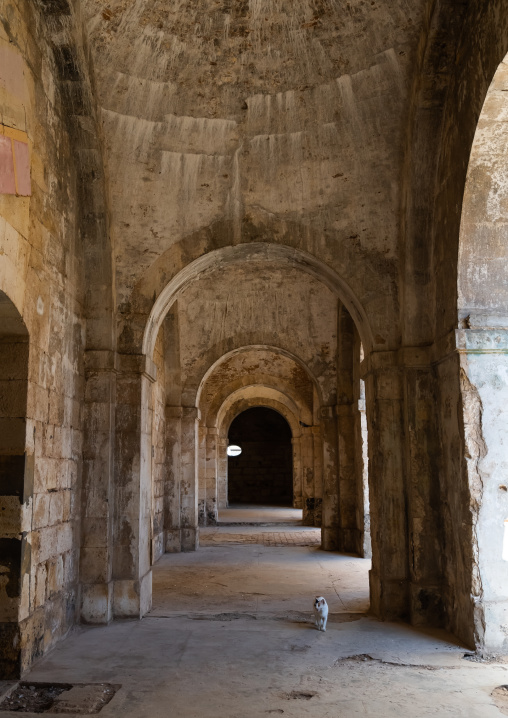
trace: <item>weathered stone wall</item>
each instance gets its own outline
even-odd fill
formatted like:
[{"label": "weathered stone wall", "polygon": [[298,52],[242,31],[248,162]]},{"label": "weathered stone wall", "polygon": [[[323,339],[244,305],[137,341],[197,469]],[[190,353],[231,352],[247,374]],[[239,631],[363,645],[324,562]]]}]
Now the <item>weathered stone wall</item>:
[{"label": "weathered stone wall", "polygon": [[506,235],[506,158],[507,138],[505,117],[508,106],[505,96],[508,83],[508,68],[505,58],[498,68],[490,86],[482,109],[470,155],[462,215],[458,261],[458,310],[461,329],[457,333],[457,346],[461,353],[461,383],[467,477],[471,494],[471,517],[474,537],[473,554],[475,567],[472,578],[477,638],[490,650],[506,650],[507,640],[504,628],[508,589],[502,577],[506,571],[505,530],[508,505],[504,480],[508,464],[505,411],[508,394],[506,371],[508,308],[505,277],[506,271],[506,251],[504,239]]},{"label": "weathered stone wall", "polygon": [[[2,667],[4,675],[18,673],[54,644],[76,621],[79,604],[78,582],[82,456],[81,406],[84,384],[83,348],[85,335],[84,310],[83,256],[77,225],[78,210],[75,150],[68,131],[67,110],[60,89],[60,72],[48,41],[44,18],[35,2],[2,2],[0,17],[0,103],[3,123],[27,134],[30,144],[31,196],[0,195],[0,288],[15,305],[27,329],[29,345],[27,394],[20,388],[15,401],[26,401],[26,436],[17,450],[26,455],[25,466],[33,465],[32,474],[26,470],[21,522],[16,539],[20,540],[19,530],[23,530],[20,598],[16,616],[9,619],[20,626],[14,634],[2,623],[1,633],[11,641],[11,648],[3,642],[2,653],[6,660]],[[0,402],[4,408],[11,402],[4,384]],[[8,334],[2,317],[0,332]]]},{"label": "weathered stone wall", "polygon": [[[489,231],[475,231],[475,222],[481,215],[480,205],[492,181],[496,184],[487,140],[479,144],[485,158],[473,170],[472,203],[464,193],[473,140],[487,91],[496,70],[508,51],[508,5],[502,0],[486,3],[473,0],[458,10],[454,3],[443,3],[429,39],[419,97],[415,103],[416,130],[411,151],[418,149],[421,160],[416,171],[421,178],[436,175],[436,184],[422,179],[412,185],[412,194],[426,214],[417,215],[414,236],[421,248],[408,245],[408,256],[420,257],[420,273],[417,281],[419,305],[418,314],[405,311],[407,325],[419,341],[434,341],[428,363],[434,362],[437,423],[431,422],[418,439],[420,447],[426,444],[429,457],[439,445],[438,460],[427,462],[430,505],[437,505],[435,476],[439,476],[440,508],[435,514],[445,533],[432,532],[447,550],[442,552],[444,588],[436,591],[441,594],[444,622],[467,643],[499,649],[493,636],[502,641],[499,625],[492,631],[492,614],[488,619],[487,593],[489,551],[499,552],[502,546],[487,543],[480,547],[478,519],[484,500],[483,491],[496,495],[494,462],[484,471],[483,454],[498,455],[496,431],[483,432],[482,386],[487,390],[496,375],[495,360],[484,362],[495,374],[477,372],[481,362],[472,355],[491,351],[491,337],[474,336],[474,329],[505,326],[506,305],[502,283],[496,282],[501,261],[493,239],[496,222],[503,224],[502,212],[486,217]],[[425,100],[430,82],[435,82],[437,65],[444,83],[436,85],[432,110]],[[439,138],[440,153],[434,159],[435,164],[424,169],[423,157],[430,161],[429,145],[435,146],[435,137]],[[420,374],[419,382],[424,381],[427,396],[432,395],[429,379]],[[504,402],[502,380],[498,391],[499,409]],[[498,186],[493,201],[500,210]],[[437,50],[446,36],[447,51]],[[432,250],[432,255],[422,254],[424,244]],[[494,115],[502,111],[498,102],[494,102]],[[463,226],[459,253],[459,229],[462,220]],[[411,386],[411,396],[421,393]],[[425,311],[428,305],[434,305],[434,312]],[[427,336],[420,329],[430,326]],[[472,348],[470,369],[467,355]],[[493,414],[486,422],[492,426]],[[485,443],[487,434],[493,444]]]}]

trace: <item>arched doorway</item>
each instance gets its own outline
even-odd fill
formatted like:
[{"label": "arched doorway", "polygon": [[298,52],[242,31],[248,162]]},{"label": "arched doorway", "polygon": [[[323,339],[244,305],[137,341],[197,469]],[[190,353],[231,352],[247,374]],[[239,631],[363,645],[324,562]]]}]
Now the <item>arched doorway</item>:
[{"label": "arched doorway", "polygon": [[2,648],[0,662],[0,678],[15,678],[20,676],[23,644],[21,633],[22,592],[28,591],[30,557],[29,546],[23,537],[23,515],[27,489],[24,478],[33,476],[25,453],[29,347],[27,330],[18,311],[6,294],[0,291],[0,508],[1,512],[0,529],[0,644]]},{"label": "arched doorway", "polygon": [[293,506],[293,477],[291,431],[289,424],[277,411],[267,407],[254,407],[244,411],[234,419],[229,429],[228,438],[229,445],[238,445],[241,449],[241,454],[228,457],[228,504],[242,504],[288,506]]},{"label": "arched doorway", "polygon": [[[344,550],[365,553],[364,542],[366,511],[361,422],[359,349],[362,338],[365,346],[372,346],[370,333],[357,318],[362,313],[361,304],[352,315],[341,301],[341,288],[328,273],[315,273],[311,259],[298,264],[292,251],[285,272],[280,267],[288,249],[257,247],[249,246],[247,255],[226,249],[220,266],[195,262],[192,273],[182,271],[171,288],[154,306],[143,339],[143,350],[147,352],[143,375],[141,424],[152,428],[142,436],[140,478],[149,479],[152,497],[152,543],[171,553],[198,549],[200,528],[220,524],[219,510],[226,509],[228,476],[226,446],[230,422],[244,410],[267,406],[281,412],[291,427],[286,450],[292,460],[293,493],[274,500],[304,515],[297,517],[304,527],[321,529],[321,547],[328,551]],[[229,501],[257,501],[259,506],[275,497],[229,497]],[[284,310],[279,311],[276,296],[284,297]],[[154,547],[152,561],[161,553]],[[164,443],[158,442],[164,431]]]}]

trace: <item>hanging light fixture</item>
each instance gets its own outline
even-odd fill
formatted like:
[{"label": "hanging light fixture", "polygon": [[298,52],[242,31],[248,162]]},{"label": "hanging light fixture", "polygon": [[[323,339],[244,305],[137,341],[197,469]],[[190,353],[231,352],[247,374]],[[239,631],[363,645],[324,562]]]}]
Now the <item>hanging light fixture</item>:
[{"label": "hanging light fixture", "polygon": [[239,456],[242,452],[242,450],[240,446],[236,445],[229,445],[227,448],[227,455],[230,456],[234,457]]}]

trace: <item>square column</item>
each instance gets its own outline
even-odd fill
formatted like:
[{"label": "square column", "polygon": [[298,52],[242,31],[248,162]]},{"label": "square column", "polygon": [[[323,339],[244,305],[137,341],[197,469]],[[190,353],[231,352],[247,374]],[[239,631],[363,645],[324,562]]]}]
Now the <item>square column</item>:
[{"label": "square column", "polygon": [[218,501],[218,508],[227,508],[228,504],[227,486],[228,476],[228,465],[227,448],[228,442],[227,438],[218,437],[217,441],[216,460],[217,489]]},{"label": "square column", "polygon": [[216,525],[217,521],[217,506],[218,502],[217,491],[217,429],[214,427],[199,426],[198,434],[199,436],[199,462],[198,473],[199,477],[198,510],[198,520],[199,526]]},{"label": "square column", "polygon": [[198,526],[206,526],[206,486],[207,434],[208,430],[206,426],[200,426],[198,428],[198,461],[197,465],[198,481]]},{"label": "square column", "polygon": [[[167,483],[165,490],[165,546],[166,552],[192,551],[197,549],[199,543],[198,520],[198,442],[199,438],[198,419],[198,409],[194,407],[166,407],[168,451],[168,460]],[[207,437],[203,434],[203,443]]]},{"label": "square column", "polygon": [[[453,528],[460,539],[453,547],[455,562],[448,565],[449,585],[462,609],[461,615],[450,614],[454,630],[462,637],[487,652],[504,653],[508,650],[506,627],[508,610],[508,328],[494,329],[464,329],[455,331],[458,356],[455,369],[460,389],[461,429],[462,437],[461,474],[456,491],[466,498],[455,517],[456,526],[447,526],[447,540]],[[472,640],[468,636],[466,618]]]},{"label": "square column", "polygon": [[217,462],[218,434],[217,429],[213,427],[209,427],[207,431],[206,442],[205,486],[206,495],[205,500],[206,525],[216,525],[218,518],[218,497],[217,474]]},{"label": "square column", "polygon": [[83,423],[84,429],[80,569],[81,599],[80,616],[82,623],[107,624],[113,616],[113,587],[112,574],[113,542],[114,444],[115,440],[116,358],[113,351],[90,351],[85,354],[85,390]]},{"label": "square column", "polygon": [[312,426],[313,445],[314,469],[314,489],[313,494],[312,509],[314,521],[314,526],[321,528],[323,519],[323,439],[321,426]]},{"label": "square column", "polygon": [[356,451],[356,411],[353,402],[337,406],[338,441],[339,451],[339,490],[340,500],[339,511],[340,515],[339,546],[342,552],[362,554],[363,527],[357,525],[359,497],[358,484],[358,473],[356,467],[357,456]]},{"label": "square column", "polygon": [[302,467],[301,454],[301,437],[292,437],[292,452],[293,474],[293,508],[303,509]]},{"label": "square column", "polygon": [[155,381],[156,369],[150,358],[140,355],[118,355],[119,371],[116,382],[116,399],[115,473],[114,504],[115,508],[113,570],[113,613],[115,617],[141,617],[151,608],[151,558],[150,554],[152,521],[151,508],[152,479],[151,474],[151,433],[152,429],[151,412],[151,384]]},{"label": "square column", "polygon": [[198,409],[194,407],[183,407],[181,423],[181,450],[180,511],[181,551],[192,551],[197,549],[199,544],[198,521],[197,480],[198,444]]},{"label": "square column", "polygon": [[372,353],[369,358],[369,369],[364,376],[366,392],[368,415],[369,481],[372,541],[372,566],[370,577],[371,608],[374,614],[385,620],[409,617],[408,535],[407,494],[404,472],[404,424],[402,372],[398,366],[395,352]]},{"label": "square column", "polygon": [[[316,481],[315,458],[316,451],[315,430],[320,434],[320,427],[312,427],[302,427],[302,432],[300,440],[300,449],[302,480],[302,493],[303,525],[308,526],[321,526],[321,505],[319,508],[319,518],[316,524],[316,501],[318,500],[321,504],[321,486],[319,486],[319,499],[316,498]],[[320,445],[317,451],[319,456],[322,450]]]},{"label": "square column", "polygon": [[166,418],[166,439],[167,445],[166,460],[167,464],[164,491],[164,523],[165,553],[175,553],[181,551],[180,519],[180,477],[181,455],[181,422],[183,411],[182,406],[166,406],[165,412]]},{"label": "square column", "polygon": [[321,547],[325,550],[335,551],[339,549],[340,542],[339,537],[340,522],[339,507],[339,472],[336,406],[326,406],[321,408],[321,424],[323,447],[323,502]]},{"label": "square column", "polygon": [[409,437],[405,444],[405,450],[408,520],[410,600],[410,620],[413,625],[424,625],[443,626],[445,617],[443,596],[444,538],[438,463],[439,452],[438,427],[439,405],[436,400],[435,383],[435,373],[426,348],[406,347],[400,353],[402,368],[405,414],[405,436]]}]

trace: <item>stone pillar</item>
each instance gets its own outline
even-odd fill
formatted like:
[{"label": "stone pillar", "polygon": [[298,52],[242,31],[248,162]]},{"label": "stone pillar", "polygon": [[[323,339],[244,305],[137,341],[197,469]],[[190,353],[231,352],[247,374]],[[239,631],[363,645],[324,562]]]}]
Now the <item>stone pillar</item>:
[{"label": "stone pillar", "polygon": [[113,615],[119,617],[142,617],[151,607],[151,569],[150,550],[151,528],[151,383],[155,381],[156,369],[152,361],[144,355],[118,355],[119,371],[116,382],[115,488],[114,493],[115,518],[114,529],[113,578],[114,583],[113,602]]},{"label": "stone pillar", "polygon": [[199,436],[199,443],[198,454],[199,458],[198,475],[198,526],[216,525],[218,517],[217,510],[218,506],[217,485],[217,446],[218,440],[217,433],[217,429],[213,427],[199,426],[198,434]]},{"label": "stone pillar", "polygon": [[313,427],[303,427],[300,442],[300,452],[302,467],[302,497],[303,519],[303,525],[308,526],[315,526],[315,483],[314,460],[314,444]]},{"label": "stone pillar", "polygon": [[323,481],[322,526],[321,547],[325,550],[339,550],[339,473],[337,435],[336,406],[326,406],[321,408],[321,422],[323,445]]},{"label": "stone pillar", "polygon": [[356,507],[357,519],[357,525],[363,528],[363,537],[360,556],[367,558],[372,556],[370,525],[369,475],[368,456],[368,437],[364,381],[359,379],[355,384],[355,449],[356,453],[355,464],[357,489],[359,494]]},{"label": "stone pillar", "polygon": [[85,392],[83,412],[84,439],[83,456],[81,540],[80,561],[81,604],[80,618],[83,623],[109,623],[113,614],[113,590],[112,573],[114,488],[113,483],[115,413],[116,391],[116,370],[115,353],[108,351],[88,351],[85,355]]},{"label": "stone pillar", "polygon": [[412,624],[443,626],[445,618],[443,599],[443,555],[444,537],[442,528],[440,484],[437,464],[439,453],[437,407],[434,385],[434,370],[431,364],[428,349],[405,347],[398,353],[404,383],[405,429],[405,452],[409,543],[410,615]]},{"label": "stone pillar", "polygon": [[340,498],[339,509],[339,549],[344,552],[360,554],[362,550],[362,541],[363,527],[357,525],[358,494],[356,464],[355,425],[355,411],[354,402],[341,404],[337,408],[338,441],[339,459],[339,494]]},{"label": "stone pillar", "polygon": [[314,526],[318,527],[322,527],[323,523],[323,495],[324,491],[323,482],[323,439],[321,426],[312,426],[313,443],[314,469],[314,489],[313,493],[314,497],[312,508],[314,519]]},{"label": "stone pillar", "polygon": [[371,354],[366,363],[367,371],[364,375],[366,390],[369,442],[369,478],[372,542],[372,568],[370,576],[371,611],[382,619],[407,618],[409,613],[408,549],[407,528],[407,495],[404,476],[404,460],[403,383],[395,352],[379,352]]},{"label": "stone pillar", "polygon": [[301,457],[301,436],[292,437],[292,459],[293,481],[293,507],[299,509],[303,508],[302,464]]},{"label": "stone pillar", "polygon": [[180,483],[181,461],[181,422],[183,411],[182,406],[166,406],[166,437],[167,447],[166,458],[167,462],[164,495],[164,520],[165,552],[172,553],[181,551],[180,522]]},{"label": "stone pillar", "polygon": [[207,431],[206,442],[205,486],[206,494],[205,505],[206,525],[216,525],[218,517],[217,464],[218,434],[217,429],[213,427],[209,427]]},{"label": "stone pillar", "polygon": [[198,427],[197,468],[197,474],[198,494],[197,498],[198,504],[198,526],[206,526],[206,500],[207,496],[206,481],[207,451],[207,435],[208,431],[207,427],[200,424]]},{"label": "stone pillar", "polygon": [[339,547],[341,551],[363,555],[364,512],[363,507],[363,477],[359,467],[362,462],[362,452],[358,450],[356,435],[358,420],[357,386],[360,381],[359,373],[360,343],[354,323],[348,311],[342,306],[339,310],[338,335],[337,388],[337,405],[339,459],[340,531]]},{"label": "stone pillar", "polygon": [[227,437],[225,438],[219,437],[218,440],[216,456],[216,461],[218,501],[218,508],[227,508],[228,504],[228,465],[227,448],[228,442]]},{"label": "stone pillar", "polygon": [[181,423],[181,469],[180,492],[180,516],[181,538],[181,551],[188,551],[197,550],[199,541],[198,528],[197,483],[197,467],[198,427],[198,409],[194,407],[183,407]]},{"label": "stone pillar", "polygon": [[[452,589],[464,606],[468,601],[471,606],[469,610],[470,630],[476,646],[488,652],[505,653],[508,648],[506,629],[508,613],[508,478],[508,328],[495,329],[460,329],[456,333],[456,343],[460,358],[460,383],[463,435],[463,462],[465,478],[462,484],[462,493],[467,486],[468,500],[463,507],[460,531],[463,542],[459,565],[455,567],[455,584]],[[454,616],[454,630],[467,638],[467,629],[458,622],[464,623],[467,615],[465,611],[463,616]]]}]

